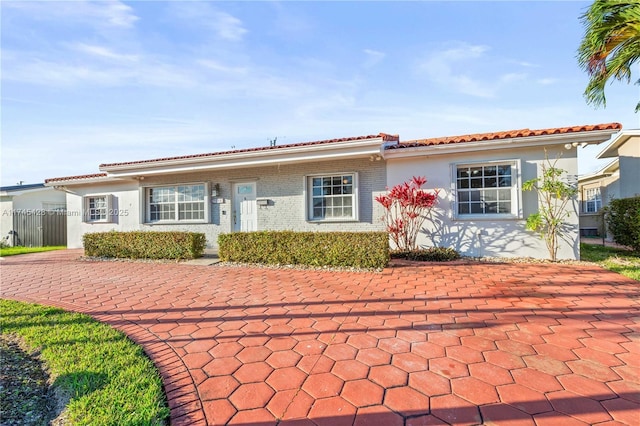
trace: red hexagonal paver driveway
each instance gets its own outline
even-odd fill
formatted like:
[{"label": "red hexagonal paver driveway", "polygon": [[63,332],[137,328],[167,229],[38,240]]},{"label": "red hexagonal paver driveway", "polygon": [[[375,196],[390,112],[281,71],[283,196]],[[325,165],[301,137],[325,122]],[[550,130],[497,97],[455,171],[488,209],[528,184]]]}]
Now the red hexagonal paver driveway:
[{"label": "red hexagonal paver driveway", "polygon": [[144,347],[162,375],[174,425],[252,424],[369,425],[422,424],[637,424],[640,408],[638,366],[640,355],[640,293],[638,283],[594,266],[578,265],[472,263],[426,264],[403,263],[379,272],[360,273],[133,262],[97,262],[80,260],[81,251],[69,250],[3,258],[0,264],[2,276],[1,297],[47,304],[86,313],[121,330]]}]

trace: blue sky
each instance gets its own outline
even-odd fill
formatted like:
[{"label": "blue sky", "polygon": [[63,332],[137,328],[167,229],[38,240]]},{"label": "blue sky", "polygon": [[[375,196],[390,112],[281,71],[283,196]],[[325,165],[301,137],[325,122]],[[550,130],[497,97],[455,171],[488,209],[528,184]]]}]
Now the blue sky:
[{"label": "blue sky", "polygon": [[[590,2],[170,2],[2,1],[2,35],[2,185],[39,182],[46,178],[97,172],[99,164],[267,145],[276,136],[280,144],[380,133],[399,133],[401,140],[525,128],[541,128],[618,121],[628,128],[640,128],[639,116],[633,111],[640,93],[637,86],[617,82],[607,87],[607,109],[593,109],[581,97],[588,78],[576,65],[575,54],[584,30],[578,19]],[[580,150],[580,173],[589,173],[604,164],[592,159],[602,147]]]}]

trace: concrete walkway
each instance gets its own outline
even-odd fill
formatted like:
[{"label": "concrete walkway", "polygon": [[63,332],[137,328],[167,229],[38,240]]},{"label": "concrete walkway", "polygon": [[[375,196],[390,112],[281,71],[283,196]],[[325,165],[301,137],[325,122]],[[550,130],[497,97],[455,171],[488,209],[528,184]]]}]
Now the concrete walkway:
[{"label": "concrete walkway", "polygon": [[120,329],[143,347],[161,371],[170,406],[172,425],[238,424],[249,425],[424,425],[447,424],[552,425],[640,425],[640,292],[639,283],[596,267],[568,265],[460,263],[394,267],[379,273],[324,272],[173,264],[79,261],[80,251],[59,251],[4,258],[0,263],[2,297],[48,304],[87,313]]}]

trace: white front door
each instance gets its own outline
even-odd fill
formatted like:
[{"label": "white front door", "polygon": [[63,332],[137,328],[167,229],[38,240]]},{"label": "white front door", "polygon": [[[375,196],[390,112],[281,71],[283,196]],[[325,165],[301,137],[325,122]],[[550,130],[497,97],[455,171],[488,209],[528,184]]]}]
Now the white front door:
[{"label": "white front door", "polygon": [[234,184],[234,193],[233,230],[236,232],[248,232],[257,230],[257,216],[256,193],[256,182],[246,182],[244,183],[238,183]]}]

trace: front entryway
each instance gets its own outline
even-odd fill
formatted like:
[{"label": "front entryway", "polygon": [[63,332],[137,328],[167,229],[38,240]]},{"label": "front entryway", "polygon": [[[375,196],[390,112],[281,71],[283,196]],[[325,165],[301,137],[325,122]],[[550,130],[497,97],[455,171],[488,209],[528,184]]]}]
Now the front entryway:
[{"label": "front entryway", "polygon": [[233,192],[234,196],[233,225],[234,232],[249,232],[257,230],[257,216],[256,193],[256,182],[244,182],[242,183],[237,183],[233,185],[234,190]]}]

